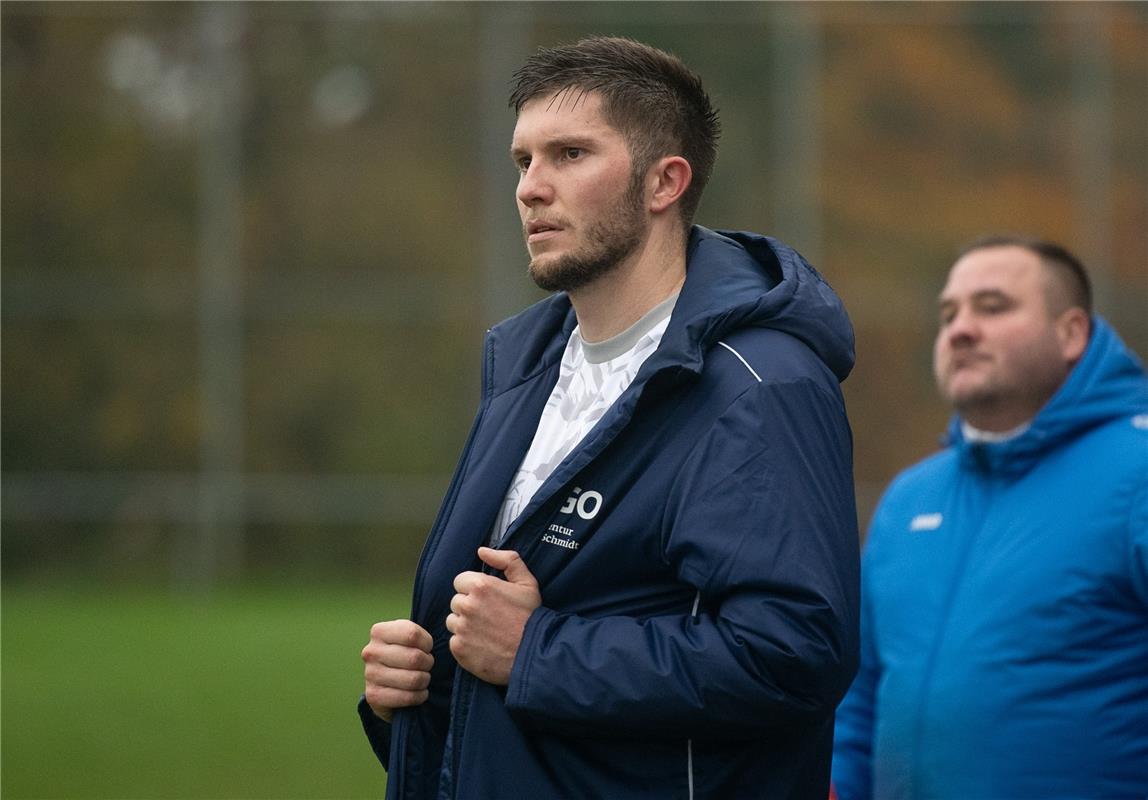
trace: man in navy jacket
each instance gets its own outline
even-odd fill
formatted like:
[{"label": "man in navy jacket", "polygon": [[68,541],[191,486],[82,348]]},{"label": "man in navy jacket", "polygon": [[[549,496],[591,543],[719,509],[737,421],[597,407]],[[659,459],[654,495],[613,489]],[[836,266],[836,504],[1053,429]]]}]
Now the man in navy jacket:
[{"label": "man in navy jacket", "polygon": [[417,570],[411,619],[377,623],[363,652],[366,687],[359,714],[375,752],[389,773],[387,798],[823,798],[827,794],[835,707],[854,675],[858,654],[858,564],[850,431],[839,386],[853,364],[853,333],[839,298],[798,254],[775,240],[753,234],[712,232],[691,223],[716,155],[718,121],[698,78],[674,56],[628,40],[598,37],[536,53],[517,74],[511,102],[518,115],[510,154],[521,175],[516,195],[534,281],[555,294],[487,333],[480,409]]}]

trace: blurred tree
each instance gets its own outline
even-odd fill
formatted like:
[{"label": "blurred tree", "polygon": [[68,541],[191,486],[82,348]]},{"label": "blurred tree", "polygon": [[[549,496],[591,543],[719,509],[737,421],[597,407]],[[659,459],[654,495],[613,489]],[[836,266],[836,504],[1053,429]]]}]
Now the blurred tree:
[{"label": "blurred tree", "polygon": [[[246,3],[228,52],[244,73],[235,114],[238,247],[240,463],[247,574],[408,574],[468,427],[478,395],[478,356],[490,309],[539,296],[523,275],[502,286],[490,259],[518,259],[510,165],[490,156],[503,108],[487,108],[506,55],[600,31],[633,36],[677,52],[702,73],[723,115],[724,143],[699,222],[773,232],[806,252],[846,299],[858,331],[858,366],[846,386],[855,433],[862,522],[889,476],[935,447],[947,415],[933,391],[929,365],[936,293],[958,245],[990,229],[1028,230],[1085,249],[1106,289],[1102,309],[1142,354],[1148,351],[1148,96],[1142,55],[1148,51],[1148,6],[1137,4],[820,3],[787,10],[759,3],[305,3]],[[41,575],[51,564],[114,577],[162,577],[188,555],[198,521],[205,429],[200,257],[204,228],[202,116],[218,88],[207,70],[201,4],[27,3],[0,6],[3,291],[2,422],[5,575]],[[1109,110],[1088,121],[1080,109]]]}]

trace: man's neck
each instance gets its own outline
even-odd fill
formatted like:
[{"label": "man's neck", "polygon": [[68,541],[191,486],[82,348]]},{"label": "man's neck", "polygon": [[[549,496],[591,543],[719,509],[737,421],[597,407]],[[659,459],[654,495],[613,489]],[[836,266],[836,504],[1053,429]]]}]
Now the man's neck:
[{"label": "man's neck", "polygon": [[650,238],[627,261],[590,284],[569,293],[578,321],[583,339],[588,342],[600,342],[612,337],[627,329],[653,308],[679,290],[684,283],[686,270],[686,254],[683,240],[675,238],[672,242]]}]

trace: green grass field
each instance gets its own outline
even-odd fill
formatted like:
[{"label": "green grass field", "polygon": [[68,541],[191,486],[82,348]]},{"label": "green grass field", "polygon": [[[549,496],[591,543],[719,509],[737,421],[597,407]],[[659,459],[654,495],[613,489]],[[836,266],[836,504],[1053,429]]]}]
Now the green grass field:
[{"label": "green grass field", "polygon": [[410,591],[406,585],[354,590],[307,585],[220,592],[205,600],[146,590],[53,588],[7,585],[2,594],[2,729],[0,737],[0,792],[5,800],[48,798],[381,798],[386,780],[361,731],[354,707],[362,688],[360,651],[375,620],[407,615]]}]

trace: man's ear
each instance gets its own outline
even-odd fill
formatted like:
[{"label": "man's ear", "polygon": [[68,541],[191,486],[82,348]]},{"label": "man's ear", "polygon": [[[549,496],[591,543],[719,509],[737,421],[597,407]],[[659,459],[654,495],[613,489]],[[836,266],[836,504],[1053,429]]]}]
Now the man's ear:
[{"label": "man's ear", "polygon": [[657,161],[651,168],[650,179],[653,189],[649,202],[649,210],[656,214],[662,213],[678,202],[692,181],[692,170],[688,162],[680,156],[668,156]]},{"label": "man's ear", "polygon": [[1091,321],[1087,312],[1082,308],[1074,306],[1064,311],[1056,321],[1056,332],[1062,354],[1068,364],[1074,365],[1082,356],[1087,346],[1090,337]]}]

